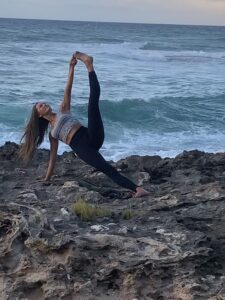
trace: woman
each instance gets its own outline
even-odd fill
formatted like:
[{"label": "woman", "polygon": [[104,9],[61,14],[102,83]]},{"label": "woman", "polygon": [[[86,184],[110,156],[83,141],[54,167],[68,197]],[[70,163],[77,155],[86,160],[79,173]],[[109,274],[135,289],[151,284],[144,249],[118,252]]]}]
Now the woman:
[{"label": "woman", "polygon": [[[136,185],[128,179],[120,174],[117,170],[108,163],[105,160],[99,152],[104,140],[104,129],[99,108],[100,87],[93,65],[93,58],[81,52],[76,52],[71,59],[69,69],[68,79],[64,93],[64,99],[61,104],[59,113],[54,113],[48,104],[41,102],[36,103],[33,107],[31,117],[26,127],[25,132],[22,138],[23,144],[21,145],[20,156],[25,160],[30,160],[35,150],[42,142],[49,124],[51,128],[49,135],[50,145],[50,158],[47,172],[45,177],[45,181],[49,181],[53,173],[57,155],[58,141],[60,140],[69,145],[76,154],[81,159],[98,170],[104,173],[119,185],[134,192],[134,197],[141,197],[149,194],[146,190]],[[90,94],[88,108],[88,127],[82,126],[80,122],[72,116],[70,112],[71,104],[71,93],[74,75],[74,69],[78,60],[82,61],[86,66],[88,72],[90,88]]]}]

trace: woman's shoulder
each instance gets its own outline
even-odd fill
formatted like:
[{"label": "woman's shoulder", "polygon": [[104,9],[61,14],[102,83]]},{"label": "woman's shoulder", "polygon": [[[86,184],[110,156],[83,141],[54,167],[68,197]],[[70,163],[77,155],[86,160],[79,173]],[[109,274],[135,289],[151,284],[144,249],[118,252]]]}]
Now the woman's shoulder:
[{"label": "woman's shoulder", "polygon": [[57,113],[57,115],[71,115],[71,111],[70,110],[64,111],[59,110]]},{"label": "woman's shoulder", "polygon": [[72,115],[70,111],[63,112],[59,111],[56,113],[56,119],[59,119],[63,117],[64,116],[71,116]]}]

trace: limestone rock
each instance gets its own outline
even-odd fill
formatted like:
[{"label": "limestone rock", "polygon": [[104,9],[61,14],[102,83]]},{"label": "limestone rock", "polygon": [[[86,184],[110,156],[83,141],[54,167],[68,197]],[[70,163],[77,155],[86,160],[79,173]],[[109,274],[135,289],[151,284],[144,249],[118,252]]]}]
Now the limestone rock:
[{"label": "limestone rock", "polygon": [[[65,153],[58,157],[55,174],[48,186],[35,179],[45,173],[49,156],[48,150],[38,150],[32,162],[27,166],[17,159],[18,145],[8,142],[0,150],[0,300],[40,300],[45,299],[68,300],[78,299],[97,300],[125,300],[154,300],[158,299],[185,300],[223,299],[225,294],[224,282],[225,266],[225,153],[214,154],[197,151],[185,151],[173,159],[168,158],[162,159],[158,156],[132,156],[113,163],[116,168],[139,184],[143,184],[151,193],[149,197],[136,199],[101,173],[86,165],[71,153]],[[73,207],[76,200],[83,200],[96,207],[105,210],[107,214],[84,221],[74,213]]]}]

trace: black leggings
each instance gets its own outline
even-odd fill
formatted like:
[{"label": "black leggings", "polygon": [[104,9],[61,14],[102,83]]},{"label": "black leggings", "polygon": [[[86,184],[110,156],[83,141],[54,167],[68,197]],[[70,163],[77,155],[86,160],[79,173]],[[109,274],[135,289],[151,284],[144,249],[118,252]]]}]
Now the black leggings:
[{"label": "black leggings", "polygon": [[127,189],[135,191],[137,187],[134,183],[125,177],[120,174],[116,169],[107,162],[99,152],[99,148],[100,149],[104,141],[104,129],[99,108],[100,86],[95,72],[93,71],[89,73],[90,94],[88,108],[88,127],[81,127],[74,136],[71,141],[70,146],[80,159],[102,172],[112,179],[115,182],[119,185]]}]

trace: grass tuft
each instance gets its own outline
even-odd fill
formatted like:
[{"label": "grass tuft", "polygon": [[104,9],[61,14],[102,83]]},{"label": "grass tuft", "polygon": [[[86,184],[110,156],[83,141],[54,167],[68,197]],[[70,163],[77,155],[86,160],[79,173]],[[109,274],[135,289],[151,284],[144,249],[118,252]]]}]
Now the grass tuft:
[{"label": "grass tuft", "polygon": [[111,215],[111,213],[109,210],[102,208],[93,206],[83,200],[78,200],[74,205],[74,209],[75,213],[81,220],[86,221],[92,220],[96,218],[97,217],[102,217]]},{"label": "grass tuft", "polygon": [[123,210],[122,217],[124,220],[128,220],[136,216],[137,214],[133,211],[129,210],[125,210],[124,212]]}]

